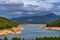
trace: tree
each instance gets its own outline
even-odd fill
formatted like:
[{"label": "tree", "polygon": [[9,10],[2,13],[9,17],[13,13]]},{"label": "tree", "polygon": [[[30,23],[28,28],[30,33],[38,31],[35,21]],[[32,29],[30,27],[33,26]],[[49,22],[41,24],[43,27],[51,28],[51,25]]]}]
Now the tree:
[{"label": "tree", "polygon": [[7,36],[6,38],[5,36],[4,40],[8,40]]},{"label": "tree", "polygon": [[14,37],[14,38],[11,39],[13,40],[21,40],[21,38]]}]

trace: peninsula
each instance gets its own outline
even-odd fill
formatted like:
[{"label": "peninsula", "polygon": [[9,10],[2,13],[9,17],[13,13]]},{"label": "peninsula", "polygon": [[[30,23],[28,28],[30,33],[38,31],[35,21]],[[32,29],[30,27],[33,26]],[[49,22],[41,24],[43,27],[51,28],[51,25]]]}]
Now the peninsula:
[{"label": "peninsula", "polygon": [[56,20],[55,20],[51,23],[47,24],[47,25],[42,27],[42,29],[51,30],[60,30],[60,18]]},{"label": "peninsula", "polygon": [[0,17],[0,37],[1,35],[14,34],[21,34],[21,30],[22,30],[24,29],[20,26],[23,26],[15,22],[10,21],[10,20],[3,17]]}]

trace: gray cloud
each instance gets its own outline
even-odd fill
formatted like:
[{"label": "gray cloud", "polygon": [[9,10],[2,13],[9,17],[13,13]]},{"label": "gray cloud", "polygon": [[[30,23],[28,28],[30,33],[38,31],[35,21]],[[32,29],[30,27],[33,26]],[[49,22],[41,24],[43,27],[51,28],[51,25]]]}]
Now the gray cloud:
[{"label": "gray cloud", "polygon": [[0,0],[0,4],[21,4],[22,2],[22,0]]},{"label": "gray cloud", "polygon": [[[0,5],[0,15],[4,16],[4,15],[10,17],[11,16],[12,17],[16,16],[15,17],[21,16],[26,14],[30,15],[43,15],[48,14],[54,12],[56,15],[56,11],[59,12],[60,12],[59,9],[60,11],[60,7],[57,7],[60,5],[59,1],[60,2],[59,0],[55,1],[57,0],[35,0],[37,1],[33,0],[29,0],[31,1],[25,0],[26,1],[22,0],[25,1],[20,3],[18,2],[14,2],[13,4],[12,1],[12,0],[11,1],[9,0],[10,1],[4,0],[6,1],[3,0],[2,2],[1,0]],[[4,1],[4,2],[9,4],[7,5],[4,4],[5,5],[1,5],[1,3],[3,3],[3,1]],[[9,2],[12,3],[12,4],[14,5],[11,5],[9,3]],[[15,3],[17,3],[19,4],[17,4]],[[14,4],[16,4],[15,6]],[[16,1],[17,1],[18,0],[16,0]],[[29,3],[28,4],[28,2],[29,2]],[[42,13],[43,13],[44,14],[42,14]],[[8,15],[9,15],[10,16],[8,16]]]}]

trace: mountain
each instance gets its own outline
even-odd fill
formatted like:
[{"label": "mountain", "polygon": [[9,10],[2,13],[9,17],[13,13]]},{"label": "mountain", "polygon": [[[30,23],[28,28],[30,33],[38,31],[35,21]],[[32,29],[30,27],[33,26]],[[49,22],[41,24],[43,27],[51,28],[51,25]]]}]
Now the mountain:
[{"label": "mountain", "polygon": [[0,17],[0,29],[2,29],[11,28],[18,25],[18,23],[13,22],[3,17]]},{"label": "mountain", "polygon": [[31,16],[26,16],[14,18],[10,19],[17,22],[25,23],[34,24],[41,24],[39,23],[44,24],[46,24],[52,22],[54,20],[58,19],[60,16],[58,16],[53,13],[49,14],[40,16],[39,15]]}]

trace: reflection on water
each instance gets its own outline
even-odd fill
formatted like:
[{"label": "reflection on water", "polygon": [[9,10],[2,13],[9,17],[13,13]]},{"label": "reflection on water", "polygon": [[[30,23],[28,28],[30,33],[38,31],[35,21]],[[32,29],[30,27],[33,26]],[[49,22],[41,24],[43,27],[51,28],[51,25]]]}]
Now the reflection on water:
[{"label": "reflection on water", "polygon": [[27,38],[31,39],[29,38],[41,37],[45,37],[46,36],[47,37],[54,36],[52,37],[56,36],[60,36],[60,31],[56,31],[48,30],[42,30],[41,27],[43,25],[39,24],[34,24],[34,26],[28,26],[30,25],[26,26],[28,25],[23,26],[24,30],[23,29],[22,34],[18,35],[14,34],[15,35],[9,35],[1,36],[0,38],[2,38],[6,36],[10,39],[13,37],[19,37],[29,39]]}]

